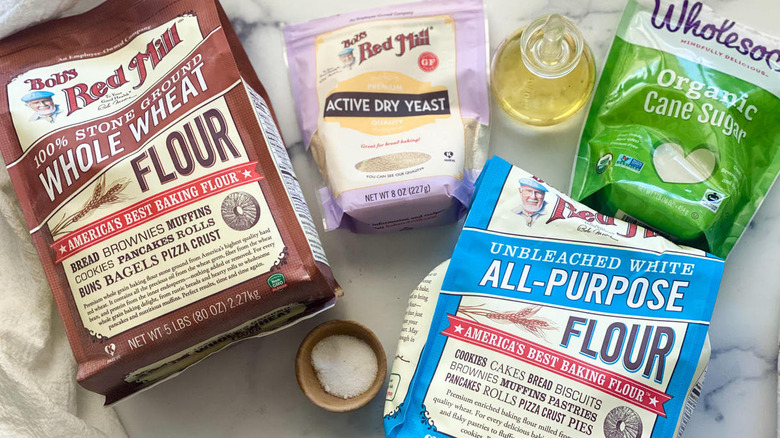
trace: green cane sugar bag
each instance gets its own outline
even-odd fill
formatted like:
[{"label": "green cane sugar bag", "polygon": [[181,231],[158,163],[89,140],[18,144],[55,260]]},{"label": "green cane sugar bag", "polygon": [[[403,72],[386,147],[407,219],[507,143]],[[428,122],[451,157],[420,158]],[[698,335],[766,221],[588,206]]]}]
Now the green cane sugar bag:
[{"label": "green cane sugar bag", "polygon": [[777,176],[780,163],[780,39],[763,34],[715,14],[700,2],[629,0],[610,51],[581,137],[572,186],[572,197],[606,214],[653,228],[682,244],[698,247],[725,258],[755,213]]}]

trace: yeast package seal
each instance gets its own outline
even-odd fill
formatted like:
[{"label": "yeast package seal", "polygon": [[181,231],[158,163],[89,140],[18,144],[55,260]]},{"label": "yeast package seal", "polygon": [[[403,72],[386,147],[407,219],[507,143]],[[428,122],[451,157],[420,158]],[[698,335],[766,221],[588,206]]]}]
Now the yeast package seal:
[{"label": "yeast package seal", "polygon": [[384,421],[386,437],[569,437],[644,438],[677,437],[696,404],[709,355],[708,328],[723,269],[723,261],[697,249],[678,246],[649,230],[599,214],[499,158],[490,159],[478,181],[473,204],[450,261],[438,266],[411,294],[387,390]]},{"label": "yeast package seal", "polygon": [[319,192],[326,230],[344,228],[357,232],[386,232],[454,222],[465,213],[476,177],[485,160],[488,143],[487,46],[484,12],[481,0],[436,0],[408,4],[394,5],[330,17],[285,27],[286,52],[302,137],[317,163],[325,184]]},{"label": "yeast package seal", "polygon": [[212,0],[136,1],[109,0],[88,13],[28,29],[0,42],[0,147],[78,364],[78,382],[89,390],[106,395],[108,404],[159,382],[238,339],[269,333],[331,306],[341,292],[332,275],[278,131],[268,97],[219,4]]},{"label": "yeast package seal", "polygon": [[780,129],[777,122],[780,111],[780,39],[756,31],[717,14],[701,3],[687,0],[629,0],[608,56],[582,135],[572,183],[572,196],[601,212],[651,227],[680,243],[703,249],[725,258],[748,225],[780,171]]}]

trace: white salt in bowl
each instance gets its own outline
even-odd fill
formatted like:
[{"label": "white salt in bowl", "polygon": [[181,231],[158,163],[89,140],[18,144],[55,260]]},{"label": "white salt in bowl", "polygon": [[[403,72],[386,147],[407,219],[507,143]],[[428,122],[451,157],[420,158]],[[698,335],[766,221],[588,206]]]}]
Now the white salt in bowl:
[{"label": "white salt in bowl", "polygon": [[[387,364],[385,352],[382,345],[376,335],[369,329],[360,323],[349,320],[331,320],[320,325],[311,331],[303,340],[298,350],[296,358],[296,376],[299,386],[306,397],[314,404],[326,410],[333,412],[346,412],[358,409],[369,403],[378,393],[383,386],[387,370]],[[373,351],[377,360],[377,374],[371,386],[364,392],[354,397],[344,399],[330,394],[322,387],[312,363],[311,355],[313,347],[322,340],[333,335],[348,335],[365,341]]]}]

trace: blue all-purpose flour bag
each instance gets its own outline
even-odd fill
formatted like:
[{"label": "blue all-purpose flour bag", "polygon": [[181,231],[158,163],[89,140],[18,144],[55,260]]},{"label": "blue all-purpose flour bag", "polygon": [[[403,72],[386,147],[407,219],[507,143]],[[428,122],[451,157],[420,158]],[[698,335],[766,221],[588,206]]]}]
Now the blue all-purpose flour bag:
[{"label": "blue all-purpose flour bag", "polygon": [[594,437],[604,438],[677,437],[697,402],[709,356],[708,327],[723,269],[723,261],[700,250],[678,246],[651,231],[595,212],[500,158],[492,158],[478,180],[473,204],[451,259],[433,270],[411,295],[387,391],[384,420],[386,437],[533,437],[537,438]]}]

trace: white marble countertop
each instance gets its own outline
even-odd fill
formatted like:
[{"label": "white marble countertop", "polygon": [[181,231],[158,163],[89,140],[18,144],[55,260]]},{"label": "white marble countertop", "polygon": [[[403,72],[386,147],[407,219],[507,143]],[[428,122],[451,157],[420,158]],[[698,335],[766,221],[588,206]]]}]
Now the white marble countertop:
[{"label": "white marble countertop", "polygon": [[[323,245],[346,295],[335,308],[273,336],[244,341],[190,369],[178,376],[115,406],[131,437],[248,437],[252,436],[383,437],[381,395],[363,409],[347,414],[331,414],[312,405],[299,390],[294,375],[294,358],[298,345],[308,331],[324,321],[337,318],[355,319],[371,327],[383,342],[390,362],[393,357],[408,295],[425,274],[451,254],[461,224],[390,235],[354,235],[341,230],[322,235]],[[736,437],[762,438],[775,436],[776,424],[777,335],[780,300],[780,222],[780,188],[775,187],[728,261],[710,331],[713,351],[703,394],[684,437],[689,438]],[[318,179],[316,167],[301,143],[283,55],[281,30],[284,25],[394,1],[390,0],[366,1],[305,2],[298,0],[224,0],[224,5],[274,105],[297,172],[315,217],[321,216],[313,200]],[[494,104],[491,152],[525,168],[561,189],[568,190],[571,167],[584,114],[552,129],[523,129],[513,126]],[[572,18],[580,27],[601,67],[624,6],[624,0],[561,1],[531,0],[486,0],[491,50],[508,34],[541,13],[560,12]],[[780,4],[777,0],[708,0],[716,11],[765,31],[780,34],[777,26]]]}]

